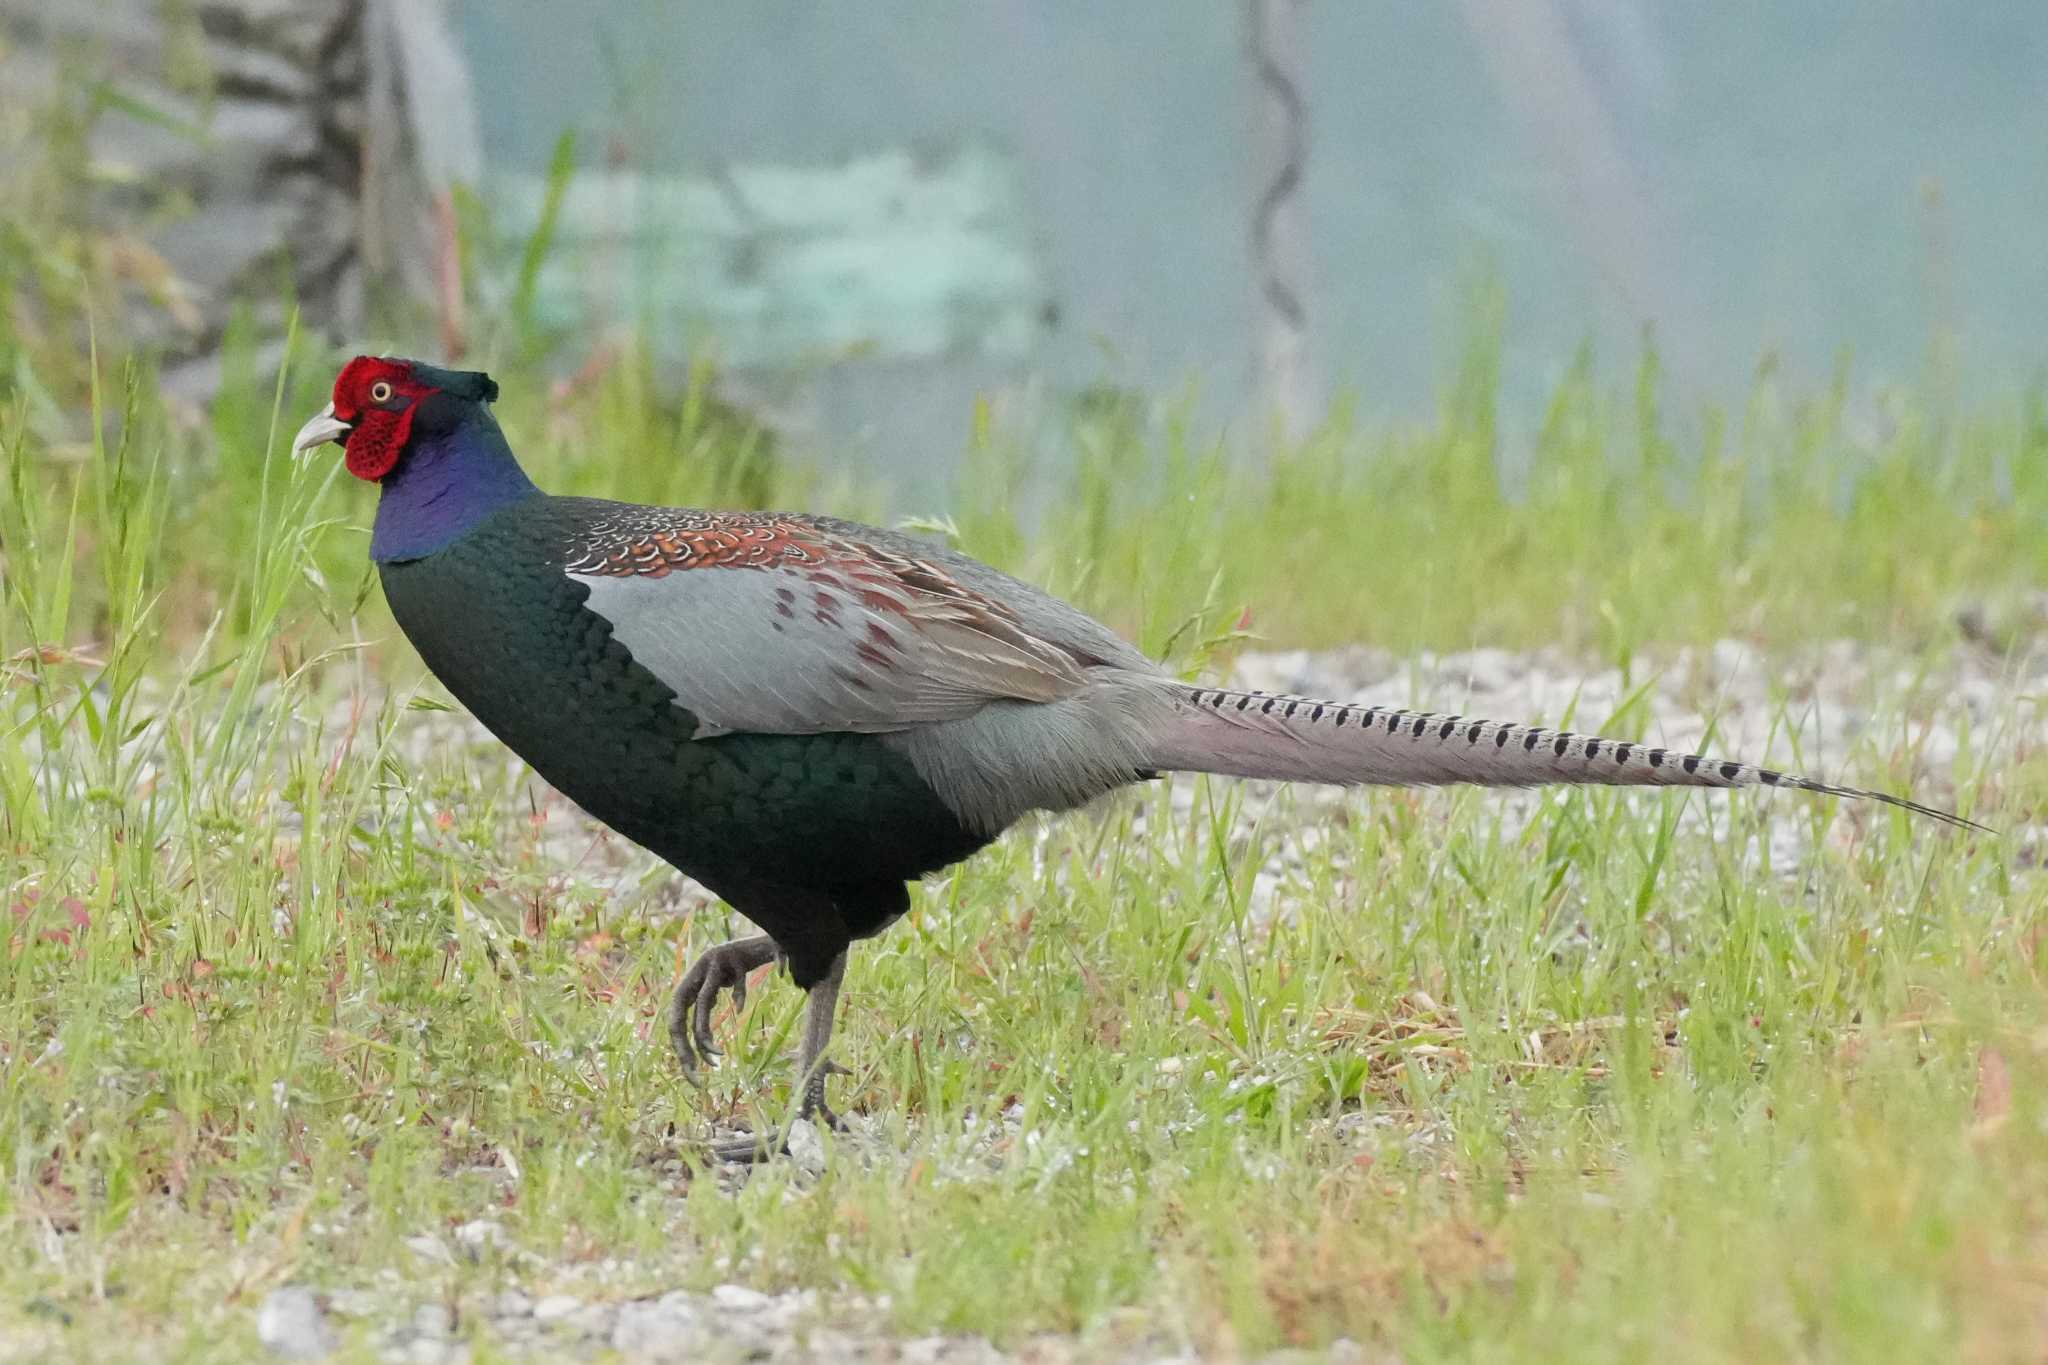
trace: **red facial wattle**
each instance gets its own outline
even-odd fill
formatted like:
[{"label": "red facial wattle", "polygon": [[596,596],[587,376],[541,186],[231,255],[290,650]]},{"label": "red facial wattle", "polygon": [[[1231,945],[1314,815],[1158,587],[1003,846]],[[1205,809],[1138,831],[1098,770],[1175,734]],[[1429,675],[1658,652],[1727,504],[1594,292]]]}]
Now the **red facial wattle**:
[{"label": "red facial wattle", "polygon": [[415,407],[409,403],[402,411],[392,411],[371,407],[364,408],[345,442],[345,466],[351,474],[367,481],[380,481],[394,468],[409,438]]}]

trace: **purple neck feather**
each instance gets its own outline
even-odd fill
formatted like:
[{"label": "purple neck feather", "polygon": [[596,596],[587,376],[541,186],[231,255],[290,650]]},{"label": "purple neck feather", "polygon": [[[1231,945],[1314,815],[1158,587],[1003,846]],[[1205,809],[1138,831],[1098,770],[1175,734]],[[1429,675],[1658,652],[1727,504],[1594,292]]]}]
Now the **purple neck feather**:
[{"label": "purple neck feather", "polygon": [[518,464],[500,428],[488,413],[480,410],[444,434],[414,439],[395,469],[382,482],[370,549],[371,559],[381,562],[415,559],[434,553],[468,533],[496,510],[540,493]]}]

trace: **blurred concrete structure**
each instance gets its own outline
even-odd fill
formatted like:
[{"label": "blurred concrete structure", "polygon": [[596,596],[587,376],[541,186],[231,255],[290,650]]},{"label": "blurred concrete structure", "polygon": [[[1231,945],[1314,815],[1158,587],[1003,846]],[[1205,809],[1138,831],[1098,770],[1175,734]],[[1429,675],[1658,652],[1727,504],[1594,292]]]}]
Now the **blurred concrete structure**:
[{"label": "blurred concrete structure", "polygon": [[[1035,353],[1055,309],[1014,159],[987,145],[969,144],[940,151],[879,150],[817,167],[735,162],[701,174],[582,169],[564,186],[533,306],[542,329],[585,340],[623,326],[646,338],[656,364],[673,375],[700,356],[737,371],[771,373],[850,361],[929,362],[976,356],[1017,365]],[[487,197],[502,233],[521,240],[537,229],[550,190],[546,177],[508,173],[487,178]]]},{"label": "blurred concrete structure", "polygon": [[[2048,63],[2048,8],[2029,0],[1935,7],[1913,0],[1798,5],[1639,0],[1467,0],[1443,5],[1312,0],[1300,10],[1303,82],[1312,134],[1303,199],[1312,266],[1305,300],[1311,353],[1324,384],[1357,389],[1368,412],[1430,413],[1481,313],[1472,300],[1499,285],[1503,412],[1534,419],[1583,342],[1592,339],[1606,373],[1627,369],[1651,320],[1672,368],[1699,369],[1708,392],[1738,398],[1764,353],[1797,384],[1827,383],[1840,350],[1852,344],[1859,377],[1917,378],[1934,318],[1960,336],[1966,375],[1998,388],[2048,361],[2037,320],[2048,293],[2048,256],[2035,249],[2048,161],[2025,153]],[[492,167],[537,169],[564,126],[653,174],[752,161],[815,164],[924,138],[988,137],[1021,166],[1061,316],[1033,368],[1055,393],[1105,380],[1158,394],[1197,381],[1215,416],[1241,420],[1254,387],[1258,292],[1245,238],[1264,170],[1254,154],[1257,113],[1244,63],[1244,0],[986,0],[982,3],[659,0],[463,0],[456,22],[479,69],[547,72],[547,79],[480,82],[486,153]],[[977,375],[938,373],[901,388],[835,379],[834,448],[887,426],[893,447],[926,441],[956,452]],[[1928,184],[1939,186],[1943,231],[1922,230]],[[1516,35],[1534,35],[1565,62],[1542,65]]]},{"label": "blurred concrete structure", "polygon": [[1283,438],[1298,437],[1318,420],[1322,406],[1313,372],[1308,311],[1311,251],[1305,205],[1309,122],[1302,26],[1306,0],[1246,0],[1246,56],[1252,77],[1255,130],[1253,154],[1258,179],[1251,213],[1250,242],[1257,279],[1257,319],[1255,343],[1259,399],[1266,415],[1278,421]]},{"label": "blurred concrete structure", "polygon": [[309,330],[339,341],[361,332],[374,298],[434,299],[443,272],[443,213],[450,184],[475,178],[481,166],[480,139],[464,64],[437,0],[213,0],[178,5],[153,0],[0,0],[0,71],[10,102],[30,106],[83,83],[97,107],[87,140],[92,219],[126,254],[126,331],[164,358],[167,385],[186,396],[201,397],[218,382],[218,345],[239,309],[270,354],[280,347],[288,302],[296,299]]}]

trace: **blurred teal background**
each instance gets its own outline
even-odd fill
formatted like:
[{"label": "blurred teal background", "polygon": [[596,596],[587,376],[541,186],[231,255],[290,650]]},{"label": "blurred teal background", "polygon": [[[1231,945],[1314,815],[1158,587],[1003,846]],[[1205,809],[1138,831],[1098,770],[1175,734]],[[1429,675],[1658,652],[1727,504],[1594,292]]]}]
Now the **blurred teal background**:
[{"label": "blurred teal background", "polygon": [[[1765,355],[1798,379],[1824,382],[1845,351],[1867,380],[1922,379],[1935,349],[1978,390],[2026,382],[2048,356],[2041,320],[2048,309],[2048,6],[2017,0],[1950,6],[1887,0],[1696,4],[1662,0],[1560,0],[1551,7],[1565,29],[1650,233],[1617,222],[1605,249],[1560,145],[1528,120],[1528,84],[1558,80],[1556,71],[1501,67],[1473,37],[1494,11],[1488,4],[1310,3],[1303,11],[1311,147],[1307,169],[1311,353],[1327,387],[1356,389],[1369,413],[1428,411],[1471,315],[1473,291],[1495,281],[1504,295],[1503,402],[1511,411],[1540,405],[1587,338],[1610,365],[1633,360],[1641,325],[1652,320],[1683,380],[1700,392],[1739,393]],[[491,165],[539,169],[565,126],[645,169],[689,169],[759,160],[814,164],[894,146],[984,136],[1017,155],[1060,309],[1036,366],[1067,385],[1106,378],[1159,392],[1194,378],[1216,412],[1239,412],[1250,384],[1248,92],[1239,4],[1018,0],[957,7],[899,0],[854,5],[772,0],[742,6],[615,0],[573,7],[528,0],[469,0],[456,8],[458,31],[475,61],[485,152]],[[941,388],[843,384],[827,403],[847,430],[922,418],[937,440],[986,375],[968,372]]]}]

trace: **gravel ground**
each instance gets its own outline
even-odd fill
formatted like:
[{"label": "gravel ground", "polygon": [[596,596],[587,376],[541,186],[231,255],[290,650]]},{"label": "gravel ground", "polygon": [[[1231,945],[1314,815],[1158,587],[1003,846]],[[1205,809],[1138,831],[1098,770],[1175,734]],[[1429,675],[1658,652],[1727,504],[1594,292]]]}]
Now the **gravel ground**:
[{"label": "gravel ground", "polygon": [[[1957,800],[1948,774],[1965,744],[2019,758],[2040,748],[2048,733],[2031,693],[2048,670],[2048,657],[2013,665],[1961,648],[1935,669],[1859,644],[1839,642],[1767,661],[1735,642],[1641,658],[1629,680],[1616,669],[1589,670],[1559,655],[1488,650],[1404,658],[1367,648],[1245,654],[1231,679],[1240,685],[1358,703],[1401,706],[1598,731],[1636,689],[1648,685],[1628,729],[1648,742],[1764,761],[1826,779],[1868,780],[1875,764],[1909,752],[1912,795],[1938,805]],[[734,1285],[619,1299],[604,1282],[628,1279],[622,1266],[572,1272],[505,1245],[501,1228],[482,1221],[458,1229],[452,1240],[422,1234],[412,1248],[426,1262],[505,1255],[530,1270],[526,1283],[581,1285],[576,1293],[505,1291],[480,1308],[494,1338],[514,1357],[553,1359],[957,1362],[1185,1359],[1175,1343],[1146,1339],[1108,1343],[1044,1337],[1006,1355],[977,1337],[895,1337],[887,1327],[887,1302],[801,1291],[773,1295]],[[407,1285],[398,1283],[326,1295],[292,1284],[273,1291],[255,1311],[258,1334],[280,1359],[318,1359],[333,1349],[340,1328],[366,1328],[381,1354],[391,1361],[456,1362],[469,1359],[468,1331],[443,1304],[417,1305]],[[1246,817],[1280,816],[1303,827],[1265,866],[1251,896],[1255,915],[1285,915],[1296,887],[1290,875],[1318,814],[1344,795],[1254,783]],[[639,886],[650,867],[645,855],[615,839],[595,845],[590,824],[576,816],[547,821],[547,851],[586,882]],[[502,752],[465,717],[440,714],[415,718],[399,745],[415,762],[453,742],[476,744],[479,757]],[[1806,820],[1770,821],[1773,865],[1795,869],[1812,827]],[[2031,866],[2047,830],[2009,830],[2015,865]],[[1527,818],[1545,797],[1519,791],[1499,796],[1509,821]],[[799,1167],[824,1160],[814,1134],[799,1133],[791,1145]],[[1340,1342],[1327,1359],[1366,1361],[1367,1352]],[[703,896],[685,883],[675,892],[677,906]],[[1177,799],[1193,803],[1191,786],[1182,782]],[[963,1134],[963,1160],[979,1144]],[[1706,818],[1696,801],[1688,818]]]},{"label": "gravel ground", "polygon": [[[638,1362],[808,1361],[974,1363],[1020,1359],[1052,1362],[1079,1358],[1054,1340],[1009,1357],[976,1337],[899,1338],[883,1326],[887,1302],[844,1300],[825,1312],[813,1290],[768,1294],[734,1284],[722,1284],[704,1293],[680,1291],[620,1301],[558,1292],[536,1298],[516,1289],[502,1291],[483,1307],[495,1343],[504,1354],[540,1359],[611,1359]],[[273,1353],[284,1359],[319,1359],[335,1348],[337,1322],[368,1321],[380,1354],[389,1361],[454,1365],[471,1359],[471,1346],[457,1337],[469,1330],[443,1304],[427,1303],[394,1320],[388,1320],[386,1295],[367,1290],[320,1296],[303,1286],[287,1285],[271,1292],[257,1311],[258,1334]]]},{"label": "gravel ground", "polygon": [[[534,1298],[516,1289],[501,1292],[485,1308],[497,1354],[514,1358],[662,1362],[891,1362],[905,1365],[1077,1365],[1081,1362],[1188,1363],[1201,1357],[1160,1342],[1082,1342],[1053,1334],[1030,1339],[1008,1353],[972,1336],[895,1337],[886,1328],[887,1300],[843,1299],[826,1308],[813,1290],[767,1294],[735,1284],[720,1284],[706,1293],[683,1291],[619,1301],[561,1293]],[[469,1329],[440,1304],[427,1304],[390,1321],[381,1309],[386,1296],[370,1290],[321,1295],[303,1285],[286,1285],[270,1292],[256,1311],[259,1337],[278,1359],[320,1360],[337,1348],[338,1326],[359,1319],[377,1324],[372,1337],[383,1359],[417,1365],[462,1365],[472,1359],[472,1347],[458,1337]],[[1365,1349],[1341,1338],[1326,1350],[1298,1357],[1341,1365],[1377,1359]],[[1267,1357],[1272,1363],[1296,1359],[1294,1352]]]}]

